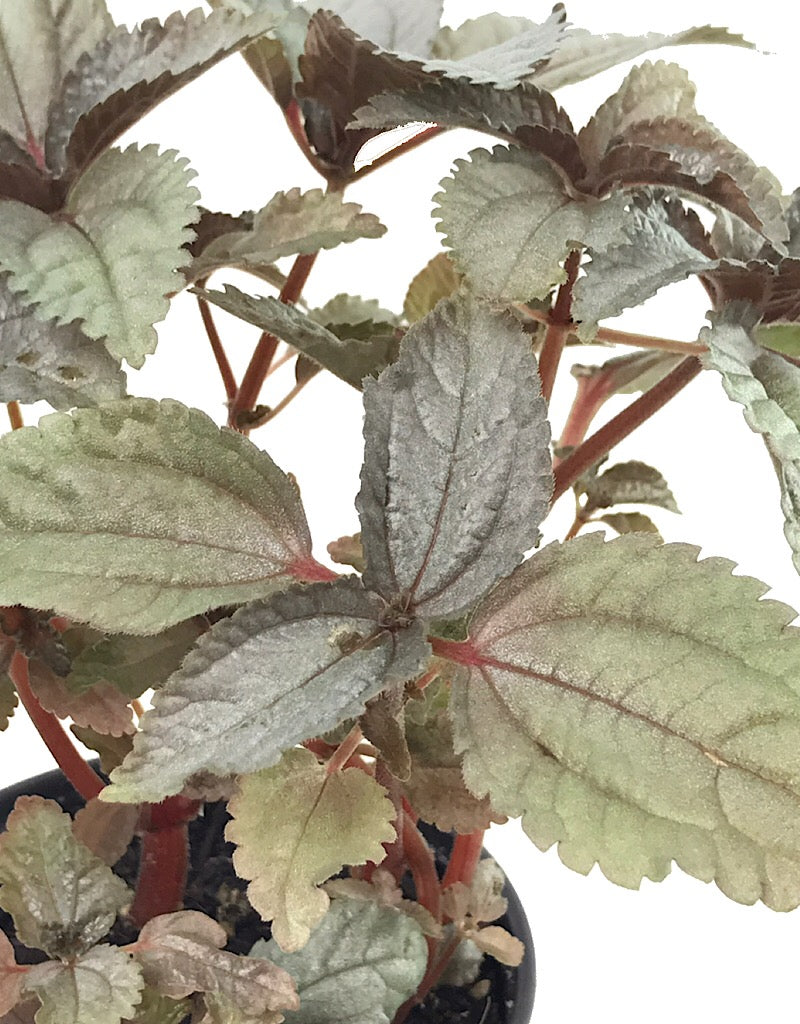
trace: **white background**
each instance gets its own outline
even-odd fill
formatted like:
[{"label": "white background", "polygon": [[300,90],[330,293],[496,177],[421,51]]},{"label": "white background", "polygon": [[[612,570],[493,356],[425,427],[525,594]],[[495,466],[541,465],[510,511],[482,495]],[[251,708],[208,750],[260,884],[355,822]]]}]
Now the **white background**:
[{"label": "white background", "polygon": [[[554,850],[542,855],[513,824],[492,831],[488,842],[522,895],[533,928],[539,976],[534,1022],[544,1024],[593,1020],[627,1024],[723,1020],[728,1024],[763,1020],[778,1024],[800,1020],[800,914],[783,915],[731,903],[715,889],[676,873],[659,886],[646,882],[638,894],[614,887],[595,870],[587,879],[562,867]],[[760,442],[745,426],[739,409],[724,398],[717,376],[709,372],[616,451],[618,457],[643,458],[659,467],[669,480],[684,515],[653,512],[666,538],[701,544],[704,553],[726,556],[774,587],[774,595],[800,608],[800,585],[783,538],[776,479]],[[800,32],[799,8],[776,1],[700,0],[651,5],[634,0],[575,0],[567,7],[571,22],[594,31],[670,32],[701,23],[725,24],[749,37],[774,56],[728,48],[690,47],[660,51],[656,56],[684,64],[698,86],[698,108],[757,160],[773,169],[788,192],[799,184],[796,55]],[[137,127],[128,141],[157,142],[190,157],[206,206],[234,211],[262,206],[278,189],[319,187],[320,182],[292,144],[272,101],[235,57],[169,101]],[[430,218],[431,198],[455,157],[490,141],[461,131],[439,139],[352,188],[347,196],[379,215],[389,229],[387,236],[321,255],[305,294],[320,303],[340,291],[359,293],[399,310],[408,281],[436,250],[439,241]],[[285,468],[298,476],[321,559],[328,541],[358,528],[353,506],[361,454],[359,395],[346,386],[321,374],[287,412],[253,437]],[[161,347],[142,372],[130,376],[131,393],[176,397],[224,421],[220,384],[191,297],[180,296],[161,330]],[[621,318],[621,327],[687,340],[695,339],[707,304],[700,286],[692,282],[668,289],[643,309]],[[19,714],[2,741],[0,785],[52,767],[48,753]],[[629,64],[558,94],[578,126],[618,86]],[[109,0],[116,19],[130,21],[197,5],[163,0]],[[220,326],[240,375],[256,336],[219,314]],[[452,25],[491,9],[487,0],[447,2],[445,20]],[[495,0],[499,11],[544,20],[549,5],[527,0]],[[546,525],[546,540],[562,537],[571,522],[571,498],[564,498]],[[555,433],[559,432],[574,386],[567,374],[557,386],[552,407]],[[289,379],[276,375],[263,399],[274,402],[285,392]],[[569,352],[578,362],[602,361],[610,352],[584,349]],[[603,413],[609,415],[629,401],[620,399]],[[30,423],[39,410],[25,410]]]}]

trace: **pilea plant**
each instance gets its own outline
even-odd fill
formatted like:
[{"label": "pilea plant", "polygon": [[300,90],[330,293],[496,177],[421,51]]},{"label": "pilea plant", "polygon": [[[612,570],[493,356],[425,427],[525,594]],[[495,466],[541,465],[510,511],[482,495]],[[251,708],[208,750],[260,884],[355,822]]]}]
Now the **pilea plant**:
[{"label": "pilea plant", "polygon": [[[515,815],[539,849],[557,845],[565,865],[631,887],[667,876],[673,862],[737,900],[789,911],[800,902],[800,647],[790,608],[761,598],[767,587],[684,544],[664,544],[637,504],[677,508],[664,476],[642,461],[605,465],[609,452],[705,369],[714,370],[765,444],[780,478],[787,539],[800,569],[800,195],[791,196],[698,113],[686,72],[665,61],[640,64],[579,132],[550,92],[658,47],[695,42],[749,45],[721,28],[694,28],[674,36],[593,36],[569,27],[561,4],[541,23],[493,14],[447,29],[436,0],[331,0],[326,9],[284,0],[213,0],[213,11],[116,28],[102,0],[0,0],[0,392],[14,428],[0,442],[1,728],[20,700],[85,806],[74,818],[40,796],[20,797],[0,838],[0,1019],[43,1024],[251,1024],[403,1021],[446,976],[473,984],[483,952],[513,967],[525,950],[496,920],[505,912],[497,866],[479,859],[485,828]],[[163,99],[238,50],[283,110],[289,128],[326,188],[280,192],[255,213],[204,210],[185,159],[154,146],[113,148],[121,133]],[[442,184],[434,212],[447,246],[411,282],[402,314],[348,293],[310,309],[301,294],[319,251],[385,232],[377,218],[342,198],[346,186],[452,126],[479,129],[502,144],[473,151]],[[341,575],[315,559],[297,482],[246,435],[275,417],[323,370],[363,391],[365,447],[356,533],[328,546]],[[218,364],[229,415],[226,427],[179,403],[126,396],[122,362],[138,368],[156,348],[155,324],[180,290],[191,287]],[[701,279],[713,309],[695,344],[620,333],[598,323],[691,274]],[[235,869],[248,891],[215,892],[214,913],[192,907],[186,893],[189,825],[212,805],[226,813]],[[620,343],[640,350],[576,369],[576,402],[552,443],[547,408],[565,344]],[[244,377],[235,380],[211,310],[215,305],[262,329]],[[552,502],[574,489],[576,519],[565,541],[538,546]],[[364,143],[382,132],[415,122],[429,126],[367,165],[355,166]],[[258,403],[267,374],[293,358],[296,385],[272,408]],[[209,288],[209,277],[232,267],[252,274],[258,294]],[[420,823],[455,833],[441,878]],[[642,393],[594,433],[591,424],[611,394]],[[236,922],[256,911],[263,940],[242,950]],[[42,400],[58,411],[25,428],[19,404]],[[101,757],[103,776],[84,760],[60,720]],[[580,531],[600,519],[619,537]]]}]

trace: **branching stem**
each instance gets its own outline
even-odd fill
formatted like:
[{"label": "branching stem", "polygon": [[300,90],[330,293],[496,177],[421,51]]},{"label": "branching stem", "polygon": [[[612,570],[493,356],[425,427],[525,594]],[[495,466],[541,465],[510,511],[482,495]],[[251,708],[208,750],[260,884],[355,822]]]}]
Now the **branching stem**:
[{"label": "branching stem", "polygon": [[[707,351],[707,346],[700,342],[687,342],[601,327],[596,330],[593,341],[627,345],[633,347],[653,349],[684,355],[694,354],[701,355]],[[523,303],[518,303],[514,306],[527,317],[532,320],[550,326],[553,322],[552,315],[546,312],[535,309]]]},{"label": "branching stem", "polygon": [[363,734],[359,725],[355,724],[345,738],[336,749],[326,766],[326,770],[328,774],[332,774],[342,770],[359,747],[363,739]]}]

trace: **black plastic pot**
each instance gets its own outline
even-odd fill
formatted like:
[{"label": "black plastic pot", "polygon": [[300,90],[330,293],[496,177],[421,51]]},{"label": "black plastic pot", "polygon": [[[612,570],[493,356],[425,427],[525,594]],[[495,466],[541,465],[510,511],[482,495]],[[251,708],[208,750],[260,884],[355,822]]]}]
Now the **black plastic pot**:
[{"label": "black plastic pot", "polygon": [[[408,1024],[529,1024],[533,1007],[536,977],[533,943],[525,912],[513,887],[506,881],[504,895],[508,902],[508,912],[498,922],[524,943],[527,952],[522,964],[518,969],[507,968],[488,957],[484,958],[481,977],[489,981],[489,996],[474,997],[469,991],[442,985],[408,1017]],[[219,908],[213,901],[217,898],[201,892],[206,882],[218,884],[220,861],[228,867],[230,848],[226,855],[220,846],[209,842],[203,832],[213,828],[221,832],[225,814],[224,804],[206,806],[206,814],[191,825],[192,867],[190,874],[195,880],[187,897],[187,905],[217,917]],[[19,796],[35,794],[55,801],[71,815],[84,803],[58,769],[22,781],[0,792],[0,831],[4,830],[6,820]],[[438,869],[443,873],[453,836],[422,824],[421,830],[435,851]],[[135,875],[137,852],[133,847],[127,864],[120,863],[114,868],[130,881]],[[0,931],[7,930],[10,920],[0,910]],[[237,952],[246,952],[248,948],[238,949],[234,938],[227,948]],[[268,928],[250,911],[258,926],[268,935]],[[22,963],[26,958],[26,949],[18,947],[17,955]],[[133,936],[119,935],[120,941],[132,941]]]}]

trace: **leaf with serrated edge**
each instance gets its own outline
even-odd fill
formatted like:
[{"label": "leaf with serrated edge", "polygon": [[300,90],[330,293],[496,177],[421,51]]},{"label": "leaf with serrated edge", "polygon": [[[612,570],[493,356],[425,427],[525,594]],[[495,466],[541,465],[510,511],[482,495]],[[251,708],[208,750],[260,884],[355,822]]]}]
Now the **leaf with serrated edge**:
[{"label": "leaf with serrated edge", "polygon": [[427,947],[420,927],[408,917],[394,909],[381,907],[377,904],[337,898],[303,950],[292,954],[282,951],[275,940],[257,942],[251,956],[267,957],[290,972],[296,981],[301,1003],[300,1010],[289,1017],[293,1024],[327,1024],[331,1021],[346,1021],[350,1024],[389,1024],[400,1005],[415,992],[423,976],[427,961]]},{"label": "leaf with serrated edge", "polygon": [[189,183],[194,174],[173,150],[159,154],[157,146],[107,151],[76,183],[68,195],[62,216],[58,219],[11,199],[0,202],[4,230],[0,240],[0,263],[11,272],[8,285],[35,304],[34,313],[44,321],[54,319],[62,325],[80,319],[82,331],[92,338],[104,338],[110,354],[140,368],[146,355],[155,351],[157,338],[153,323],[163,319],[170,307],[166,295],[177,288],[177,271],[185,261],[184,243],[192,236],[189,226],[196,218],[198,192]]},{"label": "leaf with serrated edge", "polygon": [[[57,609],[60,613],[111,632],[152,633],[210,608],[259,598],[286,584],[295,568],[309,562],[311,543],[297,489],[266,454],[239,434],[216,426],[205,414],[169,400],[128,399],[96,409],[46,416],[38,427],[15,431],[0,438],[0,489],[9,497],[0,511],[0,599],[4,603]],[[63,501],[63,487],[70,487],[70,503]]]},{"label": "leaf with serrated edge", "polygon": [[260,13],[249,17],[237,11],[213,12],[207,17],[198,9],[186,15],[175,12],[162,24],[152,17],[133,29],[120,26],[110,33],[80,60],[65,80],[50,110],[46,144],[47,163],[58,173],[74,177],[125,131],[163,100],[266,31],[275,22],[273,15]]},{"label": "leaf with serrated edge", "polygon": [[358,35],[389,51],[418,55],[428,54],[441,19],[443,4],[442,0],[331,0],[321,3],[316,0],[308,0],[302,5],[310,12],[321,9],[331,11],[343,20],[346,25]]},{"label": "leaf with serrated edge", "polygon": [[123,855],[134,837],[139,815],[138,805],[124,804],[112,804],[101,801],[95,797],[88,801],[75,815],[72,827],[74,837],[104,863],[112,867]]},{"label": "leaf with serrated edge", "polygon": [[538,538],[538,526],[547,511],[552,484],[548,424],[529,341],[516,322],[463,295],[443,302],[406,334],[397,363],[365,387],[365,459],[358,502],[366,564],[364,583],[390,601],[401,595],[427,616],[453,616],[466,609],[513,567]]},{"label": "leaf with serrated edge", "polygon": [[181,622],[162,633],[149,637],[122,635],[107,637],[85,648],[72,660],[70,673],[65,680],[66,687],[73,693],[81,693],[104,681],[110,684],[130,699],[139,698],[147,689],[160,687],[179,667],[184,657],[205,629],[202,620],[196,618]]},{"label": "leaf with serrated edge", "polygon": [[447,298],[459,290],[462,282],[462,275],[455,267],[449,255],[444,252],[439,252],[426,265],[411,281],[404,302],[404,316],[412,324],[428,314],[441,299]]},{"label": "leaf with serrated edge", "polygon": [[51,956],[69,957],[86,951],[109,931],[118,912],[129,900],[129,889],[111,870],[73,837],[71,819],[55,802],[36,797],[20,797],[8,819],[6,832],[0,836],[0,906],[14,918],[17,934],[26,945],[43,950]]},{"label": "leaf with serrated edge", "polygon": [[612,513],[601,516],[598,521],[602,522],[612,527],[618,534],[641,533],[648,533],[656,535],[658,539],[662,540],[659,530],[649,517],[641,513],[635,512],[627,512],[623,513]]},{"label": "leaf with serrated edge", "polygon": [[359,390],[365,378],[379,373],[396,358],[399,342],[393,333],[368,340],[356,338],[342,338],[298,309],[270,296],[251,296],[230,285],[226,285],[224,292],[195,289],[196,293],[228,312],[273,334]]},{"label": "leaf with serrated edge", "polygon": [[[64,77],[76,64],[82,53],[91,49],[113,30],[114,24],[103,0],[26,0],[25,3],[5,3],[0,6],[0,128],[9,132],[24,145],[29,143],[41,149],[48,120],[48,109],[57,96]],[[30,59],[35,52],[37,60]]]},{"label": "leaf with serrated edge", "polygon": [[30,666],[30,680],[31,688],[42,707],[62,719],[71,718],[78,727],[90,728],[102,734],[118,737],[135,731],[127,697],[108,683],[102,681],[80,694],[71,693],[66,687],[64,679],[42,662],[33,661]]},{"label": "leaf with serrated edge", "polygon": [[347,865],[381,861],[386,854],[381,844],[395,840],[394,807],[385,790],[373,778],[355,767],[329,774],[310,751],[300,748],[286,751],[278,765],[241,779],[239,791],[228,804],[232,819],[226,829],[226,839],[237,847],[232,857],[237,874],[249,881],[248,900],[264,919],[270,921],[273,939],[286,951],[302,949],[329,906],[329,896],[317,886]]},{"label": "leaf with serrated edge", "polygon": [[457,749],[464,751],[465,781],[478,793],[489,792],[494,805],[510,815],[523,815],[523,828],[541,850],[557,843],[564,864],[586,874],[596,862],[611,881],[636,889],[644,877],[661,881],[670,871],[672,859],[692,876],[716,883],[727,895],[746,904],[761,899],[771,908],[789,910],[800,902],[800,775],[796,753],[800,730],[800,689],[797,678],[800,632],[787,626],[796,613],[778,602],[758,600],[768,588],[755,580],[730,575],[734,564],[715,557],[696,562],[698,549],[683,544],[659,545],[653,537],[632,534],[606,543],[595,533],[538,552],[491,593],[472,619],[462,678],[453,682],[453,712]]},{"label": "leaf with serrated edge", "polygon": [[5,731],[16,708],[18,702],[16,690],[8,674],[4,672],[0,674],[0,732]]},{"label": "leaf with serrated edge", "polygon": [[36,1024],[118,1024],[122,1018],[131,1016],[140,1000],[143,983],[140,968],[125,950],[111,945],[100,945],[88,950],[76,959],[65,963],[47,962],[30,967],[26,979],[26,989],[35,992],[43,1004],[36,1016]]},{"label": "leaf with serrated edge", "polygon": [[181,999],[197,991],[219,993],[229,998],[255,1017],[266,1012],[297,1008],[298,1002],[292,979],[284,970],[264,961],[238,955],[222,950],[228,938],[223,928],[211,918],[196,911],[181,911],[152,918],[141,930],[134,951],[148,986],[171,999]]},{"label": "leaf with serrated edge", "polygon": [[619,315],[626,308],[640,305],[664,286],[715,268],[720,262],[694,246],[681,229],[689,215],[677,200],[666,201],[653,197],[638,197],[625,219],[625,242],[601,250],[591,250],[592,261],[584,267],[585,274],[575,284],[572,312],[573,319],[581,323],[577,332],[580,339],[587,340],[593,336],[599,320]]},{"label": "leaf with serrated edge", "polygon": [[341,293],[334,296],[323,305],[309,311],[309,316],[317,322],[333,329],[342,326],[352,326],[370,323],[397,326],[399,322],[397,315],[385,308],[376,299],[365,299],[360,296]]},{"label": "leaf with serrated edge", "polygon": [[508,16],[492,12],[464,22],[456,28],[443,25],[438,31],[431,47],[432,56],[445,60],[458,60],[491,48],[535,27],[534,23],[528,18]]},{"label": "leaf with serrated edge", "polygon": [[74,322],[63,327],[52,321],[45,322],[35,314],[34,310],[8,287],[7,277],[0,277],[0,400],[7,402],[16,400],[27,404],[42,400],[49,402],[55,409],[64,410],[77,406],[91,406],[122,397],[125,393],[126,377],[101,340],[88,338]]},{"label": "leaf with serrated edge", "polygon": [[744,406],[744,417],[751,429],[762,436],[774,463],[781,487],[781,507],[785,517],[784,532],[792,551],[795,568],[800,572],[800,370],[780,356],[758,346],[750,335],[758,319],[757,312],[745,304],[736,303],[729,306],[722,314],[712,317],[713,327],[702,332],[701,338],[709,347],[708,364],[721,373],[724,387],[729,397]]},{"label": "leaf with serrated edge", "polygon": [[80,742],[99,755],[101,769],[107,776],[115,768],[119,766],[132,748],[133,740],[133,734],[125,734],[119,737],[105,735],[88,728],[76,726],[74,723],[70,725],[70,729]]},{"label": "leaf with serrated edge", "polygon": [[712,26],[704,26],[687,29],[671,35],[651,33],[641,36],[627,36],[620,34],[594,35],[583,29],[572,29],[565,36],[545,67],[536,74],[536,84],[551,91],[583,80],[626,61],[633,59],[649,51],[663,47],[690,44],[723,44],[753,48],[753,44],[726,29]]},{"label": "leaf with serrated edge", "polygon": [[303,193],[298,187],[287,192],[280,192],[254,217],[252,229],[223,234],[209,243],[189,269],[190,279],[197,280],[222,267],[245,269],[252,265],[263,266],[285,256],[314,253],[362,238],[380,238],[387,230],[374,214],[363,213],[361,205],[344,202],[340,193],[316,189]]},{"label": "leaf with serrated edge", "polygon": [[469,154],[469,160],[457,160],[455,174],[441,183],[444,190],[433,197],[439,206],[434,213],[456,265],[466,273],[475,289],[493,298],[520,301],[545,297],[554,285],[563,282],[565,275],[562,264],[571,249],[580,244],[602,249],[624,242],[625,198],[619,193],[601,201],[588,197],[579,201],[569,197],[559,174],[543,157],[520,149],[496,147],[492,152],[480,148]]},{"label": "leaf with serrated edge", "polygon": [[157,801],[179,791],[184,781],[199,770],[221,775],[252,772],[277,763],[282,752],[297,743],[332,728],[363,710],[364,702],[393,681],[403,682],[421,672],[429,652],[419,625],[393,631],[381,625],[382,601],[365,591],[354,577],[332,583],[293,589],[265,603],[253,603],[216,624],[200,641],[171,679],[154,696],[152,709],[146,713],[132,753],[112,775],[112,785],[104,791],[104,799],[121,802]]},{"label": "leaf with serrated edge", "polygon": [[141,1001],[136,1007],[133,1017],[125,1019],[122,1024],[183,1024],[191,1012],[191,1005],[186,1000],[174,1001],[161,996],[145,986],[142,991]]},{"label": "leaf with serrated edge", "polygon": [[24,974],[17,970],[15,955],[13,947],[4,933],[0,932],[0,1017],[12,1010],[19,1002],[22,994]]},{"label": "leaf with serrated edge", "polygon": [[677,513],[678,508],[673,495],[663,475],[653,467],[638,461],[632,461],[612,466],[588,482],[584,489],[587,498],[585,511],[590,512],[619,504],[632,503],[643,503],[661,507]]}]

